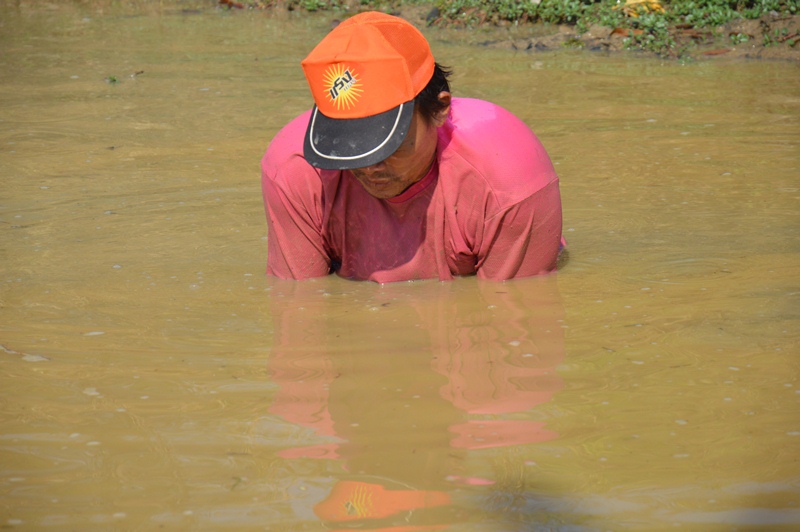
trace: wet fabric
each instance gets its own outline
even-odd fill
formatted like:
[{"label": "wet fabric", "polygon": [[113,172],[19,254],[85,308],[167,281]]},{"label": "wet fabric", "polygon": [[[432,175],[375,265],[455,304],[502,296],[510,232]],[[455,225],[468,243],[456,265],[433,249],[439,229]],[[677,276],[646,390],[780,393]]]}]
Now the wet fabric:
[{"label": "wet fabric", "polygon": [[267,273],[282,278],[302,279],[322,276],[334,271],[346,278],[384,282],[437,278],[445,281],[457,276],[476,274],[482,278],[499,280],[537,275],[555,270],[561,239],[561,206],[558,178],[545,149],[527,125],[506,110],[483,100],[453,98],[449,120],[439,129],[436,161],[428,174],[401,195],[387,200],[376,199],[367,193],[349,171],[329,171],[312,168],[302,157],[303,137],[309,117],[307,112],[288,124],[275,136],[262,161],[262,185],[269,226]]}]

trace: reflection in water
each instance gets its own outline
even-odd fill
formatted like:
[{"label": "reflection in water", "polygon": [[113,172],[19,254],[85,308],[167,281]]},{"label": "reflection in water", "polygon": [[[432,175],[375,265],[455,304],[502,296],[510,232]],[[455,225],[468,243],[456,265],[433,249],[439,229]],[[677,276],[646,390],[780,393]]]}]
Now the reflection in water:
[{"label": "reflection in water", "polygon": [[[380,286],[326,278],[307,283],[294,295],[264,278],[266,234],[257,163],[272,135],[311,102],[298,62],[330,27],[331,14],[215,10],[199,0],[200,13],[181,11],[190,2],[85,2],[0,2],[0,425],[0,526],[40,530],[322,530],[317,504],[366,516],[370,493],[397,495],[396,508],[414,506],[413,497],[445,493],[451,503],[382,518],[325,521],[329,527],[451,525],[456,532],[652,529],[798,529],[800,490],[800,323],[797,310],[800,84],[797,64],[716,59],[686,64],[575,52],[521,53],[459,45],[462,39],[491,40],[491,35],[425,28],[437,56],[453,66],[456,94],[496,101],[532,125],[553,157],[561,179],[570,261],[557,275],[567,323],[558,323],[559,305],[531,305],[537,289],[505,283],[484,287],[473,280]],[[272,310],[293,320],[273,323]]]},{"label": "reflection in water", "polygon": [[[416,287],[385,285],[367,301],[353,301],[346,306],[313,283],[272,280],[270,312],[275,321],[276,340],[269,364],[271,377],[280,387],[269,411],[293,423],[312,429],[320,443],[285,449],[278,454],[288,459],[319,458],[339,461],[342,472],[326,497],[313,508],[323,521],[338,522],[368,519],[371,527],[383,518],[382,526],[416,523],[422,510],[449,505],[452,487],[492,485],[496,480],[471,475],[464,466],[470,450],[504,447],[547,441],[557,436],[540,421],[529,418],[533,408],[550,400],[563,384],[554,369],[564,358],[562,306],[554,276],[503,283],[484,283],[471,279],[453,283],[425,282]],[[298,302],[319,302],[314,308],[298,307]]]}]

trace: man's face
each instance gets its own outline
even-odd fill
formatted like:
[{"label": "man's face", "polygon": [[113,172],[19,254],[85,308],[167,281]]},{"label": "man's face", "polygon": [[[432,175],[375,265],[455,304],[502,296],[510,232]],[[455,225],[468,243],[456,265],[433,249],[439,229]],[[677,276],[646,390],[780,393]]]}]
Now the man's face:
[{"label": "man's face", "polygon": [[435,156],[437,144],[437,125],[426,120],[415,110],[406,138],[401,145],[390,157],[376,164],[367,167],[349,170],[371,196],[381,199],[388,199],[399,195],[412,185],[423,178],[430,168]]}]

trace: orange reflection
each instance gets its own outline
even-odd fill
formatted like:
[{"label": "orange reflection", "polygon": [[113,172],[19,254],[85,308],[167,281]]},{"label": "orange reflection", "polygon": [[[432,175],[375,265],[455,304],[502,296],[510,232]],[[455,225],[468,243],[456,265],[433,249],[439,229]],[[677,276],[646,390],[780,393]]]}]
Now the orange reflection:
[{"label": "orange reflection", "polygon": [[364,482],[343,480],[336,484],[328,497],[314,507],[314,512],[323,519],[328,521],[341,522],[368,519],[383,519],[399,513],[422,508],[428,508],[450,504],[450,498],[448,494],[436,491],[412,490],[388,490],[382,485]]},{"label": "orange reflection", "polygon": [[[346,472],[323,501],[314,506],[314,513],[328,524],[357,523],[361,530],[437,530],[447,527],[440,522],[412,523],[409,516],[430,513],[449,506],[452,484],[486,485],[494,482],[469,470],[464,453],[472,450],[528,444],[549,440],[558,436],[540,421],[520,415],[550,400],[563,385],[554,368],[563,360],[563,309],[554,276],[503,283],[481,282],[475,279],[417,285],[376,285],[335,280],[318,283],[274,281],[270,312],[275,320],[276,339],[269,365],[273,381],[280,386],[269,411],[294,424],[311,430],[324,441],[312,446],[293,446],[278,453],[283,459],[318,458],[340,461]],[[329,292],[353,290],[335,300]]]}]

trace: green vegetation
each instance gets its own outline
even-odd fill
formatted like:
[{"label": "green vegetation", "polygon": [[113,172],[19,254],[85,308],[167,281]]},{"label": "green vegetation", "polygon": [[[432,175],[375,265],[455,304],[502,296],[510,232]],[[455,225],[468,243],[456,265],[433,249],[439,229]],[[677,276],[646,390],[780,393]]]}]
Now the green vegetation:
[{"label": "green vegetation", "polygon": [[[526,21],[575,25],[581,34],[594,24],[609,27],[628,34],[626,45],[630,48],[648,50],[664,55],[680,55],[674,36],[675,29],[712,29],[737,19],[756,19],[767,13],[798,14],[798,0],[674,0],[630,2],[623,0],[436,0],[443,21],[460,23],[469,26],[485,22],[501,23],[506,22],[517,23]],[[744,42],[748,36],[739,36],[737,42]]]},{"label": "green vegetation", "polygon": [[625,1],[607,0],[437,0],[436,5],[447,19],[476,21],[480,19],[516,21],[527,20],[563,24],[585,24],[596,23],[613,27],[623,27],[627,24],[637,26],[655,26],[653,22],[645,22],[637,19],[650,17],[659,19],[667,24],[688,23],[696,27],[718,26],[737,18],[756,18],[771,11],[795,14],[798,10],[798,0],[664,0],[659,8],[659,1],[640,2],[638,7],[631,6],[630,13],[642,14],[638,17],[626,15]]},{"label": "green vegetation", "polygon": [[747,34],[741,33],[735,33],[737,34],[732,34],[730,35],[730,39],[732,44],[735,45],[741,44],[746,42],[749,41],[749,37]]},{"label": "green vegetation", "polygon": [[[663,56],[680,56],[693,43],[720,37],[732,45],[754,40],[754,35],[736,32],[724,36],[713,33],[721,26],[736,20],[757,19],[769,14],[784,16],[800,14],[799,0],[266,0],[239,1],[220,0],[220,4],[254,7],[272,7],[280,5],[289,9],[310,11],[331,10],[352,12],[362,9],[376,9],[389,12],[411,4],[430,6],[436,10],[428,17],[428,24],[444,26],[474,27],[485,24],[505,25],[530,23],[563,24],[573,26],[580,35],[595,25],[612,29],[616,35],[625,35],[624,47],[654,52]],[[796,34],[770,34],[763,35],[758,44],[768,46],[783,43],[793,47],[798,39]],[[581,47],[578,39],[570,39],[564,46]]]}]

